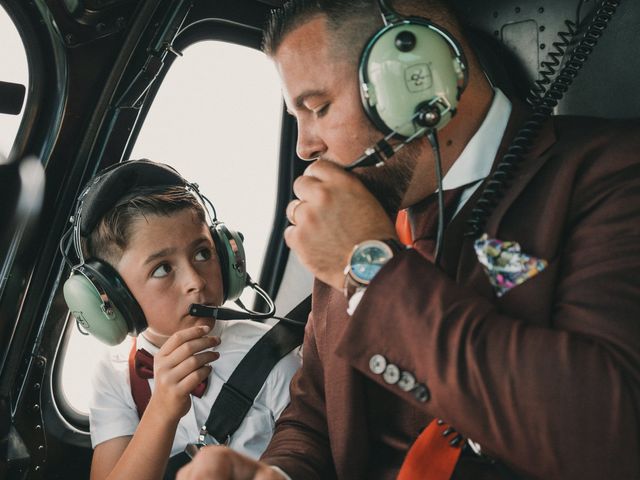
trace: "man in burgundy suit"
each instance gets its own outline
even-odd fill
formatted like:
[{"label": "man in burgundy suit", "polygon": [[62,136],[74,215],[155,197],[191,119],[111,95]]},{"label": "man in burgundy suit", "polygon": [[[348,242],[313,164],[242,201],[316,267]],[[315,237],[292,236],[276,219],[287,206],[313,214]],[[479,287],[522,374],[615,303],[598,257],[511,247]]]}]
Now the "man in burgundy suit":
[{"label": "man in burgundy suit", "polygon": [[[446,436],[462,451],[452,479],[640,479],[640,123],[578,118],[553,118],[545,123],[505,193],[486,220],[484,240],[464,236],[471,213],[493,169],[529,113],[489,84],[454,18],[440,1],[394,1],[400,14],[424,16],[452,31],[466,53],[470,81],[458,104],[458,114],[439,132],[445,191],[457,192],[448,208],[441,261],[434,265],[434,154],[425,137],[411,143],[379,169],[342,169],[382,136],[365,116],[358,89],[357,62],[364,43],[382,24],[375,1],[315,2],[300,0],[272,20],[266,39],[266,51],[274,60],[282,78],[287,107],[299,122],[298,155],[313,162],[293,186],[297,197],[286,210],[292,224],[285,233],[286,242],[316,277],[313,306],[305,337],[303,366],[292,382],[292,399],[260,464],[223,449],[206,447],[179,478],[214,478],[395,479],[408,449],[432,420],[441,419],[457,431]],[[395,249],[367,287],[345,289],[345,271],[355,247],[373,239],[391,244],[398,239],[393,220],[399,208],[407,209],[413,248]],[[427,455],[418,458],[427,465],[438,461]]]}]

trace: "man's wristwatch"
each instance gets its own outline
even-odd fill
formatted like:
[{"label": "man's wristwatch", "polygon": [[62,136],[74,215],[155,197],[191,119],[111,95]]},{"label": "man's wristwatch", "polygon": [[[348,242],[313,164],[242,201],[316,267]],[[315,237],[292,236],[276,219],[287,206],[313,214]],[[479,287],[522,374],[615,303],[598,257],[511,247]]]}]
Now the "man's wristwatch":
[{"label": "man's wristwatch", "polygon": [[397,253],[405,248],[401,243],[394,239],[389,239],[385,240],[368,240],[358,244],[354,248],[352,252],[348,263],[344,270],[345,278],[343,292],[348,300],[358,289],[366,287],[371,281],[382,267]]}]

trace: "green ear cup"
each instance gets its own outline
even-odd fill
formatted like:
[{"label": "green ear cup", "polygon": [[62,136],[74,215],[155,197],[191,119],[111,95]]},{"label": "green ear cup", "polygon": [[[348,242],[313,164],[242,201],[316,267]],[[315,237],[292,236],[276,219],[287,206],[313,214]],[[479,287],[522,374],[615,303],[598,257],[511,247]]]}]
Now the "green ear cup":
[{"label": "green ear cup", "polygon": [[224,297],[226,301],[233,301],[240,297],[248,281],[246,269],[246,260],[242,235],[238,232],[230,230],[222,222],[215,222],[211,229],[212,235],[220,261],[224,288]]},{"label": "green ear cup", "polygon": [[415,133],[419,128],[412,120],[419,107],[430,104],[437,106],[441,117],[435,128],[440,129],[449,121],[455,112],[466,74],[461,52],[447,32],[426,21],[412,18],[398,23],[386,26],[373,36],[366,46],[361,57],[359,72],[361,93],[364,108],[372,121],[384,133],[396,131],[403,136],[408,137]]},{"label": "green ear cup", "polygon": [[129,330],[126,320],[118,309],[107,301],[106,305],[93,283],[82,274],[74,272],[71,277],[65,282],[63,290],[64,297],[70,311],[82,328],[102,342],[108,345],[117,345],[124,340]]}]

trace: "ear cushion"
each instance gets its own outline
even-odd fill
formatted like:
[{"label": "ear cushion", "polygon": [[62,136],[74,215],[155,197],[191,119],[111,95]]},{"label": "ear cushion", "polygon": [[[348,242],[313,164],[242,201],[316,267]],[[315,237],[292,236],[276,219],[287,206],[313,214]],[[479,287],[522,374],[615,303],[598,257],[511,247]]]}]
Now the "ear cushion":
[{"label": "ear cushion", "polygon": [[419,109],[439,99],[444,99],[446,104],[435,103],[441,117],[435,128],[443,128],[455,112],[460,94],[467,81],[465,60],[461,49],[449,33],[425,19],[412,17],[397,23],[388,25],[377,32],[366,45],[362,53],[359,66],[360,87],[362,103],[366,113],[377,128],[386,134],[396,131],[402,137],[410,137],[420,128],[412,119]]},{"label": "ear cushion", "polygon": [[216,222],[210,228],[220,263],[223,282],[224,296],[224,301],[233,301],[240,297],[241,293],[247,285],[246,259],[245,254],[242,235],[238,232],[230,230],[221,222]]},{"label": "ear cushion", "polygon": [[145,318],[141,308],[118,273],[106,263],[93,259],[74,269],[70,278],[64,283],[63,291],[65,300],[71,312],[82,327],[101,341],[109,345],[116,345],[122,342],[128,333],[134,335],[141,333],[147,326]]}]

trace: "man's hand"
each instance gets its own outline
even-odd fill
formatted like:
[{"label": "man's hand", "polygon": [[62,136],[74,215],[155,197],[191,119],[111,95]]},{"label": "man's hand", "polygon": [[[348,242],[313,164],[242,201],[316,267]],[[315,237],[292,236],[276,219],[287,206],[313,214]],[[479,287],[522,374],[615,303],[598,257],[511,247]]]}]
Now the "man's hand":
[{"label": "man's hand", "polygon": [[221,344],[219,337],[204,336],[209,332],[209,327],[201,326],[195,326],[174,333],[163,345],[154,358],[154,369],[155,389],[149,405],[162,410],[169,417],[179,419],[188,412],[191,404],[190,393],[196,386],[207,378],[212,368],[208,364],[219,358],[219,353],[211,351],[202,351]]},{"label": "man's hand", "polygon": [[324,160],[317,160],[306,169],[305,174],[295,181],[293,189],[299,200],[294,200],[287,206],[287,216],[293,225],[289,226],[285,231],[284,237],[288,246],[295,251],[303,264],[312,272],[315,277],[337,289],[343,289],[344,277],[343,272],[354,246],[364,240],[397,238],[394,226],[381,205],[357,177],[334,163]]},{"label": "man's hand", "polygon": [[286,480],[283,476],[268,465],[242,455],[226,447],[218,446],[208,446],[201,449],[191,462],[181,469],[178,473],[177,480],[250,480]]}]

